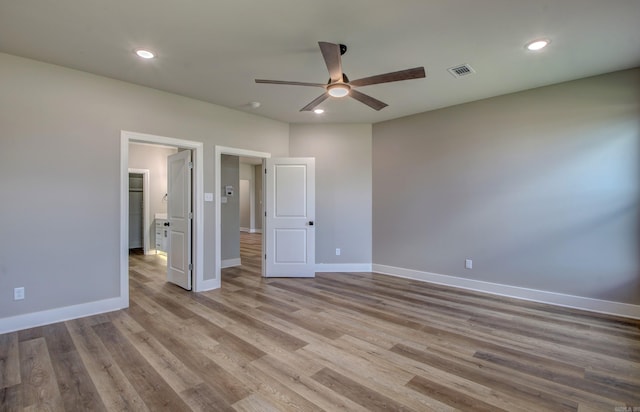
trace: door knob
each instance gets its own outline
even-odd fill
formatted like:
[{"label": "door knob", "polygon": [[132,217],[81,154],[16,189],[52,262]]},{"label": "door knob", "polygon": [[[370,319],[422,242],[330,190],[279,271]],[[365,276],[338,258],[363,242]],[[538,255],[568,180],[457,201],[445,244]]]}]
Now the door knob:
[{"label": "door knob", "polygon": [[171,225],[170,224],[169,222],[165,222],[164,225],[165,226],[167,227]]}]

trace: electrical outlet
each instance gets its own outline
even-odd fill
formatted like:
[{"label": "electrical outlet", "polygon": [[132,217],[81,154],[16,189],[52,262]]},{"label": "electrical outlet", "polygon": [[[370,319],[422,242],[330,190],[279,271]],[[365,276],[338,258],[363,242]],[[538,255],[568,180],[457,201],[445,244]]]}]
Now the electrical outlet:
[{"label": "electrical outlet", "polygon": [[335,252],[336,256],[340,256],[341,254],[341,250],[340,248],[336,248]]},{"label": "electrical outlet", "polygon": [[25,288],[23,287],[17,287],[15,288],[14,289],[14,300],[23,300],[25,297]]},{"label": "electrical outlet", "polygon": [[468,269],[472,269],[473,265],[473,263],[471,259],[466,259],[465,262],[465,268]]}]

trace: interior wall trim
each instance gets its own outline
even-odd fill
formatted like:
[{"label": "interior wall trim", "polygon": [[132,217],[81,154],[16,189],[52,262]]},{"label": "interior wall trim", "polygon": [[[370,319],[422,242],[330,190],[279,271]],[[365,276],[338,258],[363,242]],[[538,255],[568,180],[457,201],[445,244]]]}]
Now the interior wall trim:
[{"label": "interior wall trim", "polygon": [[262,233],[262,231],[261,229],[257,229],[244,227],[240,227],[240,232],[251,233]]},{"label": "interior wall trim", "polygon": [[354,263],[334,264],[320,263],[316,265],[316,272],[354,272],[372,272],[372,265],[369,263]]},{"label": "interior wall trim", "polygon": [[221,262],[221,268],[227,268],[231,267],[240,266],[241,264],[241,258],[234,258],[232,259],[223,259]]},{"label": "interior wall trim", "polygon": [[377,264],[373,264],[373,272],[399,277],[470,290],[519,299],[594,312],[636,319],[640,319],[640,305],[636,305],[564,294],[482,281],[396,267]]},{"label": "interior wall trim", "polygon": [[11,317],[0,319],[0,334],[41,326],[73,319],[114,311],[128,307],[129,302],[121,297],[80,304],[19,315]]}]

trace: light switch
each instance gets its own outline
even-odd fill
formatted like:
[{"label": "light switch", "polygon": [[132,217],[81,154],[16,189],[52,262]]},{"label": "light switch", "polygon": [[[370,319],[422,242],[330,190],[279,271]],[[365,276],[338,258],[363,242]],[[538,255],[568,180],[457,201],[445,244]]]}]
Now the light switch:
[{"label": "light switch", "polygon": [[214,201],[214,197],[213,193],[204,193],[204,201],[207,202],[212,202]]},{"label": "light switch", "polygon": [[225,204],[225,202],[226,204],[228,200],[227,197],[221,197],[221,203]]}]

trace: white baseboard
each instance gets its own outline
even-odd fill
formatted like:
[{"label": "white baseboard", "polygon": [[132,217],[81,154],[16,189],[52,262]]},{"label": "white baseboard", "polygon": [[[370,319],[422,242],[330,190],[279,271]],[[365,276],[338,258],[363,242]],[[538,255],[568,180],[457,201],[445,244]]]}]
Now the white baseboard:
[{"label": "white baseboard", "polygon": [[221,262],[221,269],[238,266],[242,265],[241,264],[241,260],[240,258],[236,258],[234,259],[223,259]]},{"label": "white baseboard", "polygon": [[316,272],[372,272],[372,265],[368,263],[358,263],[336,264],[332,264],[320,263],[316,265]]},{"label": "white baseboard", "polygon": [[240,227],[240,232],[251,233],[262,233],[262,231],[261,229],[257,229],[251,228]]},{"label": "white baseboard", "polygon": [[118,297],[92,302],[48,310],[21,315],[0,319],[0,334],[64,321],[114,311],[128,307],[128,301]]},{"label": "white baseboard", "polygon": [[220,287],[218,282],[214,279],[205,279],[199,283],[197,290],[194,291],[197,292],[203,292],[216,289]]},{"label": "white baseboard", "polygon": [[595,312],[631,318],[640,319],[640,305],[635,305],[551,292],[506,285],[439,274],[376,264],[372,265],[373,272],[432,283],[514,298]]}]

